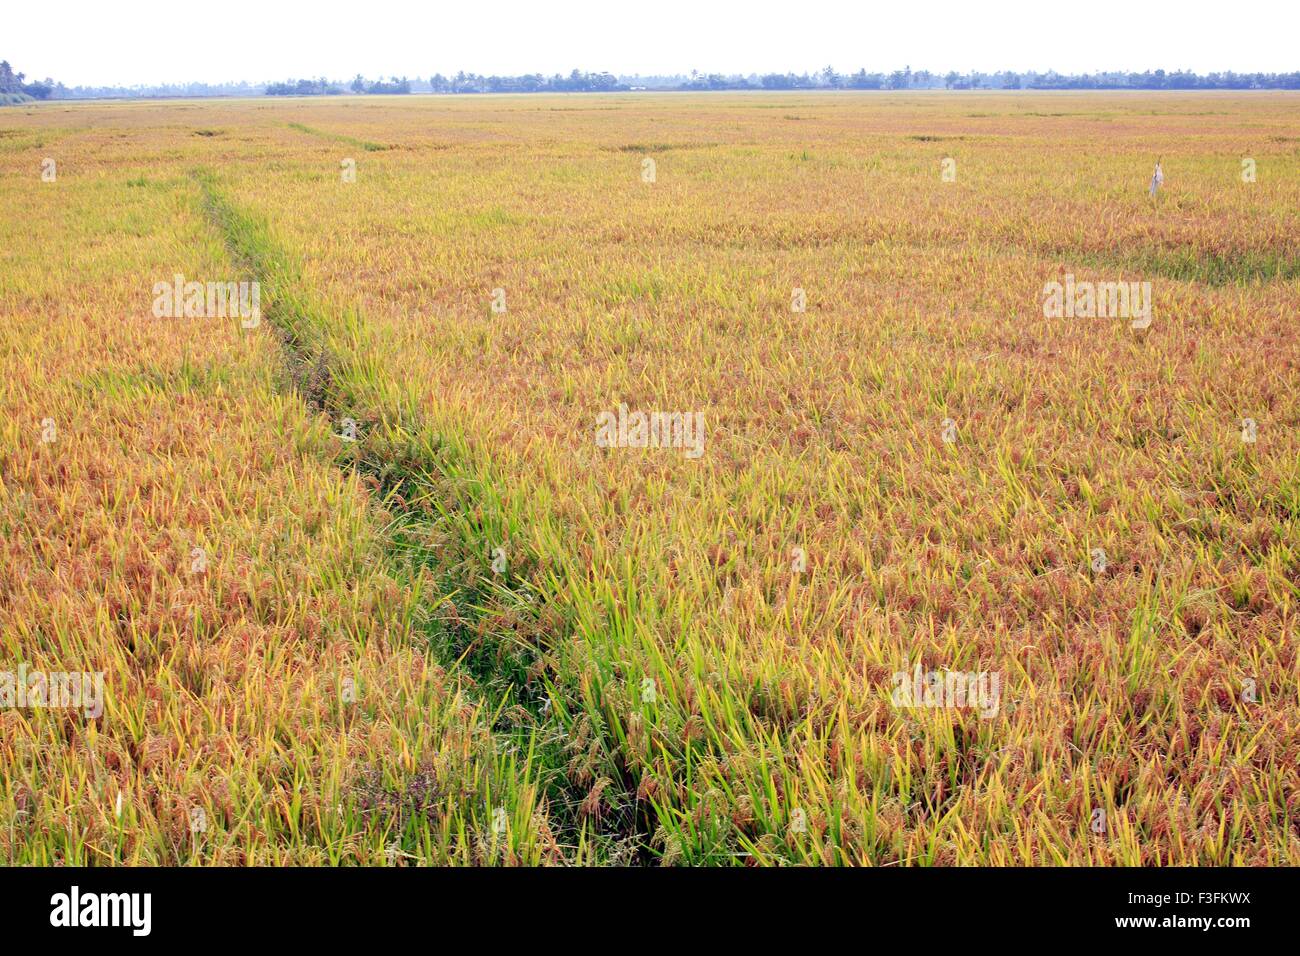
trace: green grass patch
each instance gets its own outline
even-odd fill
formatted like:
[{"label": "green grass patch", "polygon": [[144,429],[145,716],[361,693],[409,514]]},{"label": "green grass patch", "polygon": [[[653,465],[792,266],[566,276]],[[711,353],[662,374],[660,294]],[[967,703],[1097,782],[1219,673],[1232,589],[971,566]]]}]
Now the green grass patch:
[{"label": "green grass patch", "polygon": [[288,126],[303,133],[349,144],[366,151],[375,152],[389,150],[391,146],[368,141],[342,134],[322,130],[296,122],[289,122]]}]

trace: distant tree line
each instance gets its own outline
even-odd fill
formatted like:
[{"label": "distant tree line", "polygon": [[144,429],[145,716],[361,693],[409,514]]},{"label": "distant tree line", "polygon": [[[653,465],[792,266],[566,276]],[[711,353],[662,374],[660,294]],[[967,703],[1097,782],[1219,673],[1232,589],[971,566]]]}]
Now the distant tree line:
[{"label": "distant tree line", "polygon": [[569,75],[557,74],[548,77],[538,73],[515,76],[485,76],[473,73],[460,72],[449,78],[437,73],[431,76],[428,83],[429,92],[440,93],[520,93],[543,92],[607,92],[630,89],[629,84],[620,82],[619,78],[607,72],[587,73],[574,69]]},{"label": "distant tree line", "polygon": [[[348,89],[357,94],[408,94],[412,92],[457,93],[586,92],[605,92],[631,88],[610,73],[585,73],[575,70],[566,76],[559,73],[549,77],[539,74],[529,74],[517,76],[487,76],[461,71],[450,78],[436,73],[427,80],[392,77],[388,80],[369,80],[359,74],[348,84]],[[331,95],[343,92],[340,87],[323,79],[301,80],[270,84],[265,89],[266,95]]]},{"label": "distant tree line", "polygon": [[370,83],[359,76],[350,84],[353,92],[380,93],[432,92],[437,93],[512,93],[601,92],[655,90],[903,90],[946,89],[955,90],[1070,89],[1199,90],[1300,89],[1300,71],[1289,73],[1221,73],[1197,74],[1186,70],[1065,74],[1054,71],[939,73],[907,67],[887,73],[861,69],[854,73],[840,73],[830,66],[816,73],[774,73],[741,75],[701,74],[654,76],[616,76],[607,72],[584,72],[576,69],[567,75],[528,74],[505,76],[459,72],[449,77],[437,72],[427,79],[395,80],[388,84]]},{"label": "distant tree line", "polygon": [[[324,78],[313,80],[291,80],[284,82],[267,84],[264,91],[266,95],[283,96],[339,95],[345,92],[343,86],[332,82]],[[370,81],[358,74],[347,86],[353,93],[380,94],[407,94],[411,92],[411,84],[408,79],[393,77],[387,81],[381,80]]]},{"label": "distant tree line", "polygon": [[411,90],[411,85],[408,79],[392,77],[386,82],[382,80],[370,82],[359,74],[351,82],[350,87],[354,93],[381,94],[409,94]]},{"label": "distant tree line", "polygon": [[213,84],[201,83],[171,84],[129,87],[113,86],[81,86],[69,87],[51,78],[29,83],[25,82],[25,74],[14,71],[8,61],[0,61],[0,104],[49,99],[53,100],[138,97],[199,97],[253,95],[263,91],[263,84],[252,85],[246,82]]},{"label": "distant tree line", "polygon": [[993,90],[1023,89],[1170,90],[1236,89],[1300,89],[1300,71],[1288,73],[1221,73],[1197,74],[1187,70],[1131,72],[1119,71],[1088,74],[1062,74],[1055,71],[1040,72],[978,72],[937,74],[926,70],[912,71],[910,67],[888,73],[860,70],[855,73],[839,73],[830,66],[816,73],[776,73],[726,76],[719,74],[692,73],[689,77],[658,78],[661,82],[644,85],[648,88],[667,88],[687,90],[767,89],[774,90],[823,89],[898,90],[929,89],[970,89]]},{"label": "distant tree line", "polygon": [[324,78],[313,80],[303,79],[268,84],[265,88],[265,95],[280,96],[339,95],[343,93],[343,89]]},{"label": "distant tree line", "polygon": [[1002,71],[937,74],[926,70],[912,71],[910,67],[886,73],[861,69],[854,73],[840,73],[830,66],[816,73],[775,73],[742,75],[702,74],[655,76],[615,76],[609,73],[586,73],[576,70],[567,75],[486,76],[461,72],[450,78],[435,73],[426,83],[417,78],[412,84],[413,91],[442,93],[595,92],[653,90],[803,90],[826,89],[872,90],[965,89],[997,90],[1014,89],[1100,89],[1175,90],[1223,89],[1300,89],[1300,71],[1289,73],[1212,73],[1201,75],[1186,70],[1076,74]]},{"label": "distant tree line", "polygon": [[15,73],[8,61],[0,61],[0,102],[19,102],[31,99],[49,99],[56,89],[55,80],[48,78],[40,82],[25,83],[25,74],[21,72]]},{"label": "distant tree line", "polygon": [[346,92],[369,94],[445,93],[449,94],[733,90],[1016,90],[1255,90],[1300,89],[1300,71],[1285,73],[1214,72],[1202,75],[1186,70],[1115,71],[1084,74],[1065,74],[1054,71],[938,73],[907,67],[889,72],[839,72],[829,66],[818,72],[729,74],[699,73],[644,76],[574,70],[567,74],[484,75],[462,71],[448,77],[438,72],[426,78],[394,77],[369,80],[359,74],[350,81],[333,81],[323,77],[266,83],[231,82],[89,87],[66,87],[50,78],[27,84],[24,73],[15,73],[8,62],[0,62],[0,103],[45,99],[196,97],[269,95],[274,96],[340,95]]}]

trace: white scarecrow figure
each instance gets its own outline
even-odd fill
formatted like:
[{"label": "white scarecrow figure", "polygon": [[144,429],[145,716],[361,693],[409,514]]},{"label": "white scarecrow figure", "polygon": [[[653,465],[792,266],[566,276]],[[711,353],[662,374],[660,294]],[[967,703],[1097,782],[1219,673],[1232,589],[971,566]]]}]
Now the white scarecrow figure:
[{"label": "white scarecrow figure", "polygon": [[1160,161],[1158,160],[1155,168],[1150,187],[1150,194],[1153,198],[1159,189],[1163,184],[1164,177]]}]

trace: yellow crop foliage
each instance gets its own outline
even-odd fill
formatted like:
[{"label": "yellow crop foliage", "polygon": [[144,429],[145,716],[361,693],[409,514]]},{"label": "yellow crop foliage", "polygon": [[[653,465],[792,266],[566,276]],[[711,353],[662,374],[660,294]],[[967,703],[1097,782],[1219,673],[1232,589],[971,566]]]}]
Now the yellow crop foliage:
[{"label": "yellow crop foliage", "polygon": [[[1300,706],[1296,652],[1300,563],[1300,359],[1294,314],[1300,288],[1300,100],[1289,94],[786,94],[378,98],[84,106],[5,113],[17,133],[0,139],[4,242],[0,472],[4,527],[0,614],[4,660],[106,673],[104,717],[0,709],[0,804],[23,821],[0,839],[10,859],[41,862],[651,862],[687,864],[1300,864]],[[261,283],[265,321],[152,317],[153,287],[174,276]],[[196,841],[184,816],[197,801],[208,808],[208,830]],[[187,575],[190,548],[208,548],[209,571]],[[1146,187],[1158,156],[1166,184],[1153,198]],[[58,160],[57,182],[40,181],[45,155]],[[1072,299],[1065,314],[1049,308],[1053,287]],[[365,694],[340,704],[344,674]],[[43,419],[58,423],[58,442],[41,443]]]}]

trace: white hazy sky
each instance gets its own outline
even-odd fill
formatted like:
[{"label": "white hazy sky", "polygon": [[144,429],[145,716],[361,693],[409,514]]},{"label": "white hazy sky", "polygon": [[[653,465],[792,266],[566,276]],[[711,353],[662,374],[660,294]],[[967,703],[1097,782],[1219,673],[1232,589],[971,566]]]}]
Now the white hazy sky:
[{"label": "white hazy sky", "polygon": [[637,73],[815,71],[829,64],[841,71],[886,71],[906,66],[933,70],[1055,69],[1064,72],[1147,68],[1289,72],[1300,68],[1300,0],[1079,0],[1066,4],[1043,0],[837,0],[428,0],[278,2],[274,0],[122,0],[65,0],[55,5],[14,0],[0,19],[0,56],[33,78],[53,77],[70,85],[129,85],[167,82],[368,76],[468,72],[508,74],[583,70]]}]

